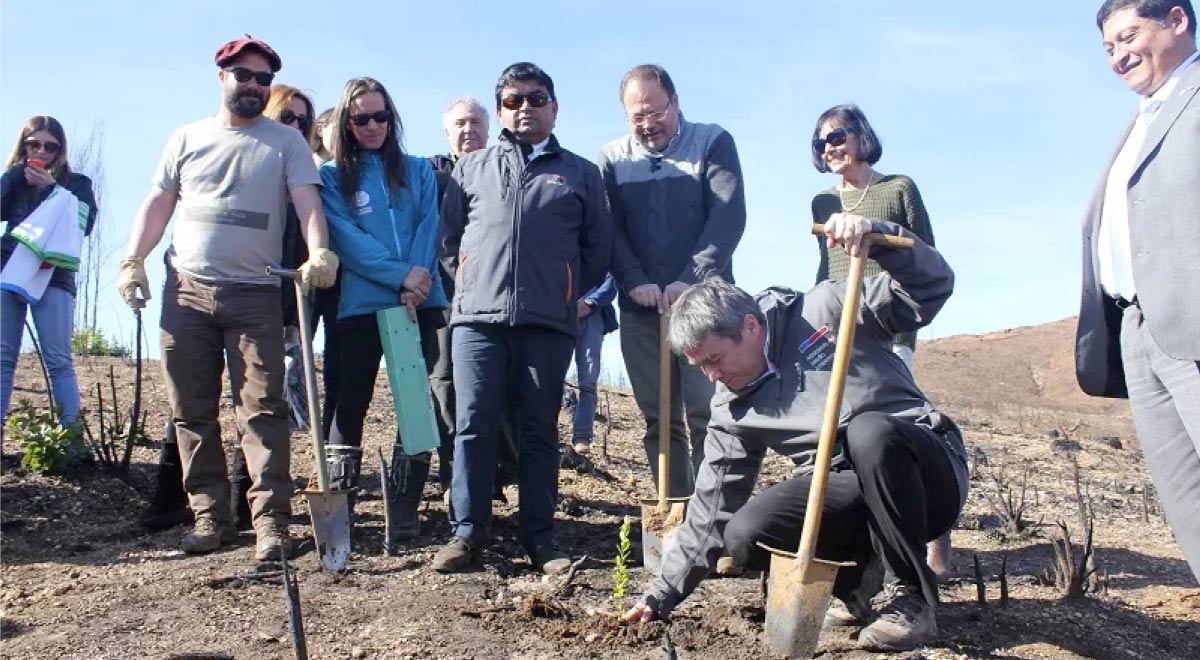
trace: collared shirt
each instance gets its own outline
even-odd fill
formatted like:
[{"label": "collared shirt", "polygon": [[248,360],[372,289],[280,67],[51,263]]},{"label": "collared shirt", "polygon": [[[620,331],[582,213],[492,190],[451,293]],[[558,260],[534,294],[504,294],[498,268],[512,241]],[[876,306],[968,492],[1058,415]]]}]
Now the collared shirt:
[{"label": "collared shirt", "polygon": [[1165,101],[1169,99],[1184,71],[1200,57],[1200,52],[1195,52],[1175,69],[1164,83],[1151,95],[1140,100],[1138,113],[1132,128],[1109,170],[1101,216],[1097,250],[1100,280],[1101,285],[1110,296],[1132,301],[1137,294],[1132,271],[1132,259],[1129,222],[1129,208],[1128,187],[1149,128]]},{"label": "collared shirt", "polygon": [[531,161],[543,154],[549,142],[549,136],[538,144],[533,145],[532,150],[528,157],[527,161]]}]

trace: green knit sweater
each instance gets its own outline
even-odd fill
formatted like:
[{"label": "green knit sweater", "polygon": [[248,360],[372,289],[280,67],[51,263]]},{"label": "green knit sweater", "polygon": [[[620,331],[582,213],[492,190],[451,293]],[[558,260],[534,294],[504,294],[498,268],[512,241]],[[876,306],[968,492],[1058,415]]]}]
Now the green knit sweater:
[{"label": "green knit sweater", "polygon": [[[929,245],[934,246],[934,239],[928,215],[917,187],[910,177],[902,175],[887,175],[870,186],[865,195],[861,190],[839,191],[836,186],[817,194],[812,201],[813,222],[826,223],[833,213],[844,212],[843,199],[848,212],[870,219],[880,219],[896,223],[914,233]],[[844,249],[837,249],[831,252],[827,248],[824,237],[817,237],[820,259],[816,280],[818,283],[827,279],[844,279],[848,276],[850,260]],[[895,342],[915,347],[916,333],[905,333],[896,337]],[[867,260],[864,275],[869,276],[883,272],[880,266],[873,260]]]}]

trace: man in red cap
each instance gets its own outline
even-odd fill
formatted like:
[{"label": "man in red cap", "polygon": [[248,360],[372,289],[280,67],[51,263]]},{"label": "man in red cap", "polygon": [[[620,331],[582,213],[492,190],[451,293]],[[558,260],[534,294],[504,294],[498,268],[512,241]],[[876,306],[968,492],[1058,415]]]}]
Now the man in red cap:
[{"label": "man in red cap", "polygon": [[160,241],[172,216],[177,218],[168,254],[161,325],[162,360],[183,470],[183,483],[195,515],[195,529],[182,540],[182,550],[191,553],[210,552],[234,537],[230,511],[230,486],[218,419],[223,369],[228,366],[238,424],[244,432],[242,445],[253,484],[249,491],[259,560],[278,558],[288,553],[287,532],[291,492],[289,434],[284,387],[283,332],[278,277],[266,275],[266,266],[279,265],[287,202],[294,204],[310,256],[301,267],[302,287],[326,288],[334,282],[339,259],[328,249],[327,229],[318,191],[320,180],[303,136],[293,128],[261,117],[275,72],[282,68],[279,56],[265,42],[248,36],[224,44],[215,57],[224,100],[217,114],[179,128],[168,141],[149,194],[137,214],[126,258],[121,261],[118,287],[127,304],[139,309],[151,295],[143,260]]}]

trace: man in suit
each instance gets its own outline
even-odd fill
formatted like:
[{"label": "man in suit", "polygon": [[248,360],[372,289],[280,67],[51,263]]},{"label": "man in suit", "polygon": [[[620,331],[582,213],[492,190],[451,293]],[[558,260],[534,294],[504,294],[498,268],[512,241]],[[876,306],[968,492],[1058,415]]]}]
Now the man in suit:
[{"label": "man in suit", "polygon": [[1200,238],[1200,157],[1200,67],[1196,45],[1196,14],[1189,0],[1106,0],[1096,17],[1113,70],[1140,98],[1139,109],[1093,197],[1084,225],[1083,287],[1076,346],[1077,377],[1083,390],[1090,395],[1129,398],[1139,441],[1165,513],[1193,573],[1200,579]]}]

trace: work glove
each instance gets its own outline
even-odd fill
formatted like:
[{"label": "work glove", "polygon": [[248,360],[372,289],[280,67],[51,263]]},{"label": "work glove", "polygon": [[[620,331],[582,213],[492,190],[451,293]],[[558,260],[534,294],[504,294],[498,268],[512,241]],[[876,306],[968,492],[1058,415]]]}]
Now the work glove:
[{"label": "work glove", "polygon": [[307,261],[299,267],[301,291],[306,295],[311,288],[323,289],[331,287],[335,282],[339,264],[339,260],[335,253],[326,248],[316,248],[311,252]]},{"label": "work glove", "polygon": [[[140,310],[145,306],[145,302],[151,298],[150,288],[145,269],[143,257],[131,256],[121,260],[119,265],[118,290],[125,303],[135,310]],[[139,289],[141,293],[140,299],[138,295]]]}]

